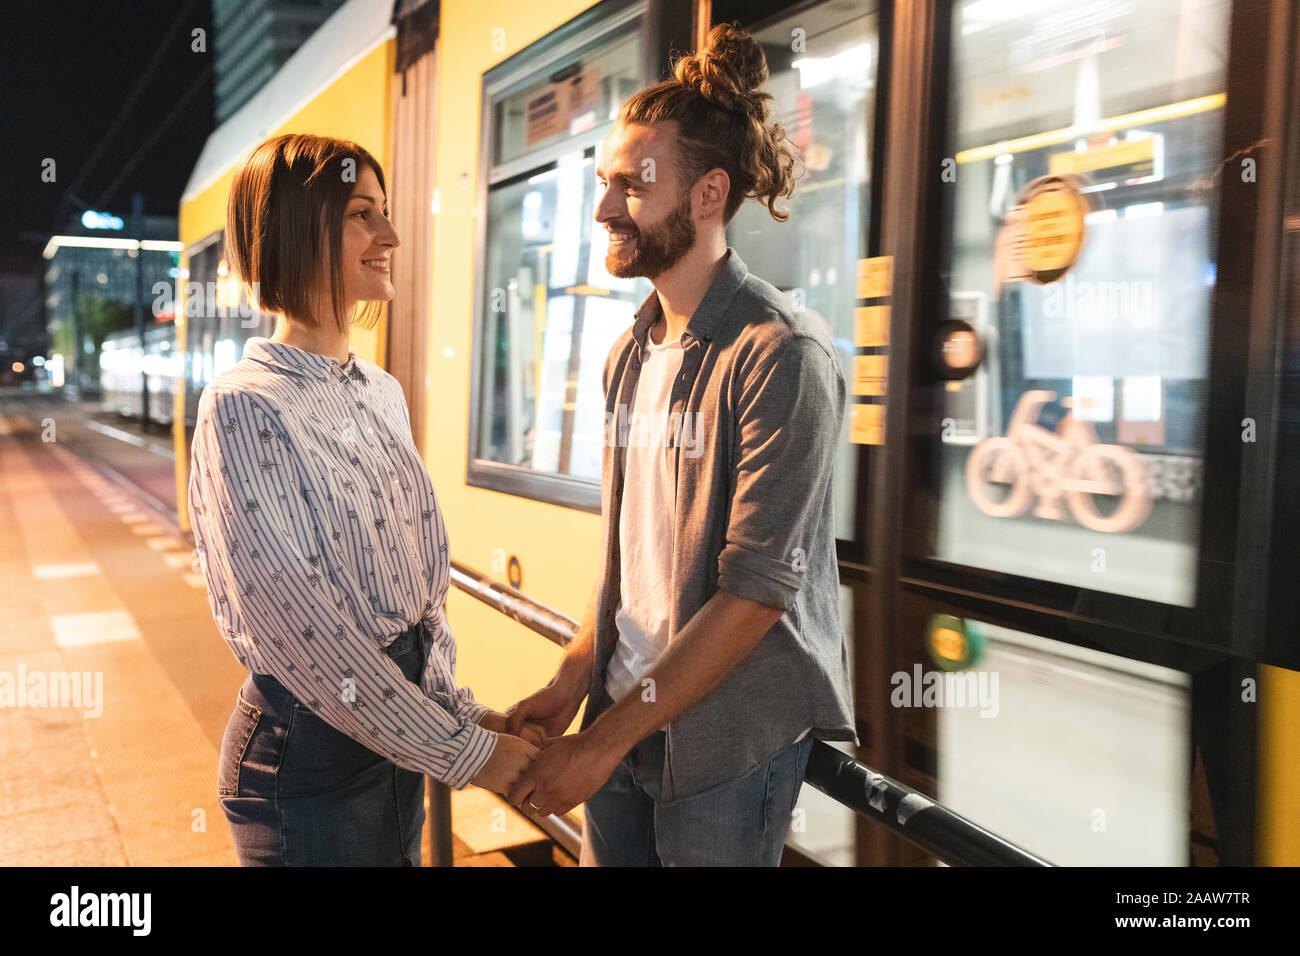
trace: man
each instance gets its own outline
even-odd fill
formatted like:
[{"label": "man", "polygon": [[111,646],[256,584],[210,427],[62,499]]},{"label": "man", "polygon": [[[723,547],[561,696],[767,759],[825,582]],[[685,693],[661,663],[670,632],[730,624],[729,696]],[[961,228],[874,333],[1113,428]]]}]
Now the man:
[{"label": "man", "polygon": [[[632,97],[604,144],[597,174],[606,189],[594,216],[611,234],[606,266],[614,276],[647,275],[656,289],[637,311],[633,327],[614,344],[605,366],[606,421],[614,423],[603,457],[603,566],[582,626],[550,685],[512,707],[507,729],[535,720],[554,738],[508,793],[513,805],[545,816],[585,802],[584,865],[778,865],[814,738],[855,741],[846,648],[840,623],[831,485],[832,460],[843,420],[846,385],[827,330],[749,270],[725,240],[725,227],[746,196],[764,199],[776,219],[775,199],[792,191],[793,154],[780,128],[766,123],[765,64],[755,40],[735,28],[719,26],[701,52],[678,62],[675,77]],[[630,419],[655,422],[646,440],[630,441],[618,425]],[[587,696],[589,703],[579,734],[559,738]]]}]

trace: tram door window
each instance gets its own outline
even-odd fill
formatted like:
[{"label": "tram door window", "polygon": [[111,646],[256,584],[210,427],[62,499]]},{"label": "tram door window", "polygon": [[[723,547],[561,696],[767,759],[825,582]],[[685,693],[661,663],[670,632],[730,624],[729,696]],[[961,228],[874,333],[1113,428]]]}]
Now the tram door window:
[{"label": "tram door window", "polygon": [[937,798],[946,806],[1061,866],[1185,866],[1188,862],[1188,837],[1191,677],[1183,672],[991,625],[966,623],[969,629],[978,627],[984,650],[974,669],[944,675],[937,718]]},{"label": "tram door window", "polygon": [[[1043,0],[1032,5],[966,0],[952,9],[947,144],[941,166],[946,216],[939,264],[948,310],[917,344],[943,380],[932,434],[914,437],[925,474],[914,503],[932,523],[906,539],[912,556],[1049,583],[1189,608],[1197,604],[1196,586],[1218,187],[1230,4],[1224,0],[1153,0],[1137,3]],[[953,671],[896,675],[894,707],[932,707],[937,797],[947,806],[1062,865],[1187,864],[1192,683],[1185,672],[973,620],[930,616],[930,655],[939,661],[947,641],[966,662]],[[933,701],[903,690],[922,681],[939,692]],[[909,620],[925,620],[914,598]],[[988,588],[995,576],[971,575]]]},{"label": "tram door window", "polygon": [[[1149,0],[1140,4],[1045,0],[1030,5],[968,0],[954,7],[947,157],[942,168],[951,219],[944,231],[944,279],[950,312],[936,342],[920,344],[953,366],[932,443],[937,505],[927,556],[951,563],[1181,606],[1194,606],[1211,299],[1217,274],[1213,260],[1229,9],[1227,0]],[[962,376],[962,366],[977,362],[975,374]]]},{"label": "tram door window", "polygon": [[598,509],[604,422],[601,371],[608,352],[652,287],[647,279],[616,279],[604,269],[609,234],[592,220],[598,195],[595,156],[623,101],[644,84],[641,21],[638,7],[627,7],[592,27],[554,33],[550,47],[532,51],[524,66],[509,61],[484,77],[484,106],[486,211],[476,311],[474,378],[471,419],[469,483],[566,504]]},{"label": "tram door window", "polygon": [[[765,205],[752,202],[741,206],[728,228],[728,243],[737,249],[751,271],[792,296],[797,307],[828,324],[847,381],[853,382],[858,261],[868,255],[866,246],[871,216],[870,179],[874,150],[871,135],[874,114],[879,43],[877,15],[860,5],[827,2],[752,28],[768,59],[772,114],[801,152],[802,171],[791,197],[783,205],[791,217],[783,224],[772,219]],[[850,442],[847,411],[834,472],[836,537],[851,541],[856,527],[858,447]]]}]

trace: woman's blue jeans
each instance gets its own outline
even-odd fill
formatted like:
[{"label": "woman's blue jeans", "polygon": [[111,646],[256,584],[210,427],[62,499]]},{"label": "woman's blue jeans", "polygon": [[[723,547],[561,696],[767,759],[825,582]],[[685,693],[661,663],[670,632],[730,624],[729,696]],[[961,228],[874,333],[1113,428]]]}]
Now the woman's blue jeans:
[{"label": "woman's blue jeans", "polygon": [[[401,768],[326,723],[298,701],[273,676],[250,674],[240,689],[222,741],[218,775],[219,804],[228,819],[241,866],[420,866],[424,805],[424,774]],[[417,622],[384,649],[409,680],[418,683],[428,649],[425,629]]]}]

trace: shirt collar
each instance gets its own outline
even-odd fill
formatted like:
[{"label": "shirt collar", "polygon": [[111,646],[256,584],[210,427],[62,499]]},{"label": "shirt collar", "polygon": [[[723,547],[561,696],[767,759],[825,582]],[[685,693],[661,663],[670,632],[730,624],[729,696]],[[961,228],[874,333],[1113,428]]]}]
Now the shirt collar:
[{"label": "shirt collar", "polygon": [[313,378],[325,383],[348,378],[368,383],[355,352],[349,345],[349,360],[342,365],[333,357],[310,351],[262,337],[252,337],[245,342],[243,356],[287,373]]},{"label": "shirt collar", "polygon": [[[706,343],[710,342],[718,330],[722,319],[748,273],[747,267],[734,248],[728,247],[721,269],[688,322],[683,338],[690,336]],[[652,291],[636,311],[632,332],[633,337],[641,349],[645,348],[650,329],[660,317],[661,311],[657,291]]]}]

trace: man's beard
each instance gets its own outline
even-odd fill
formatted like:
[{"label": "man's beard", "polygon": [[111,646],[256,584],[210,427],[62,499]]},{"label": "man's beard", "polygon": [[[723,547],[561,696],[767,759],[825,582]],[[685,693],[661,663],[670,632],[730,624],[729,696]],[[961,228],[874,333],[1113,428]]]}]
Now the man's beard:
[{"label": "man's beard", "polygon": [[612,247],[607,251],[606,268],[611,275],[621,278],[644,276],[652,279],[676,265],[691,247],[695,238],[694,224],[690,214],[691,197],[688,191],[676,208],[657,226],[644,230],[635,227],[635,250],[630,257],[622,257]]}]

